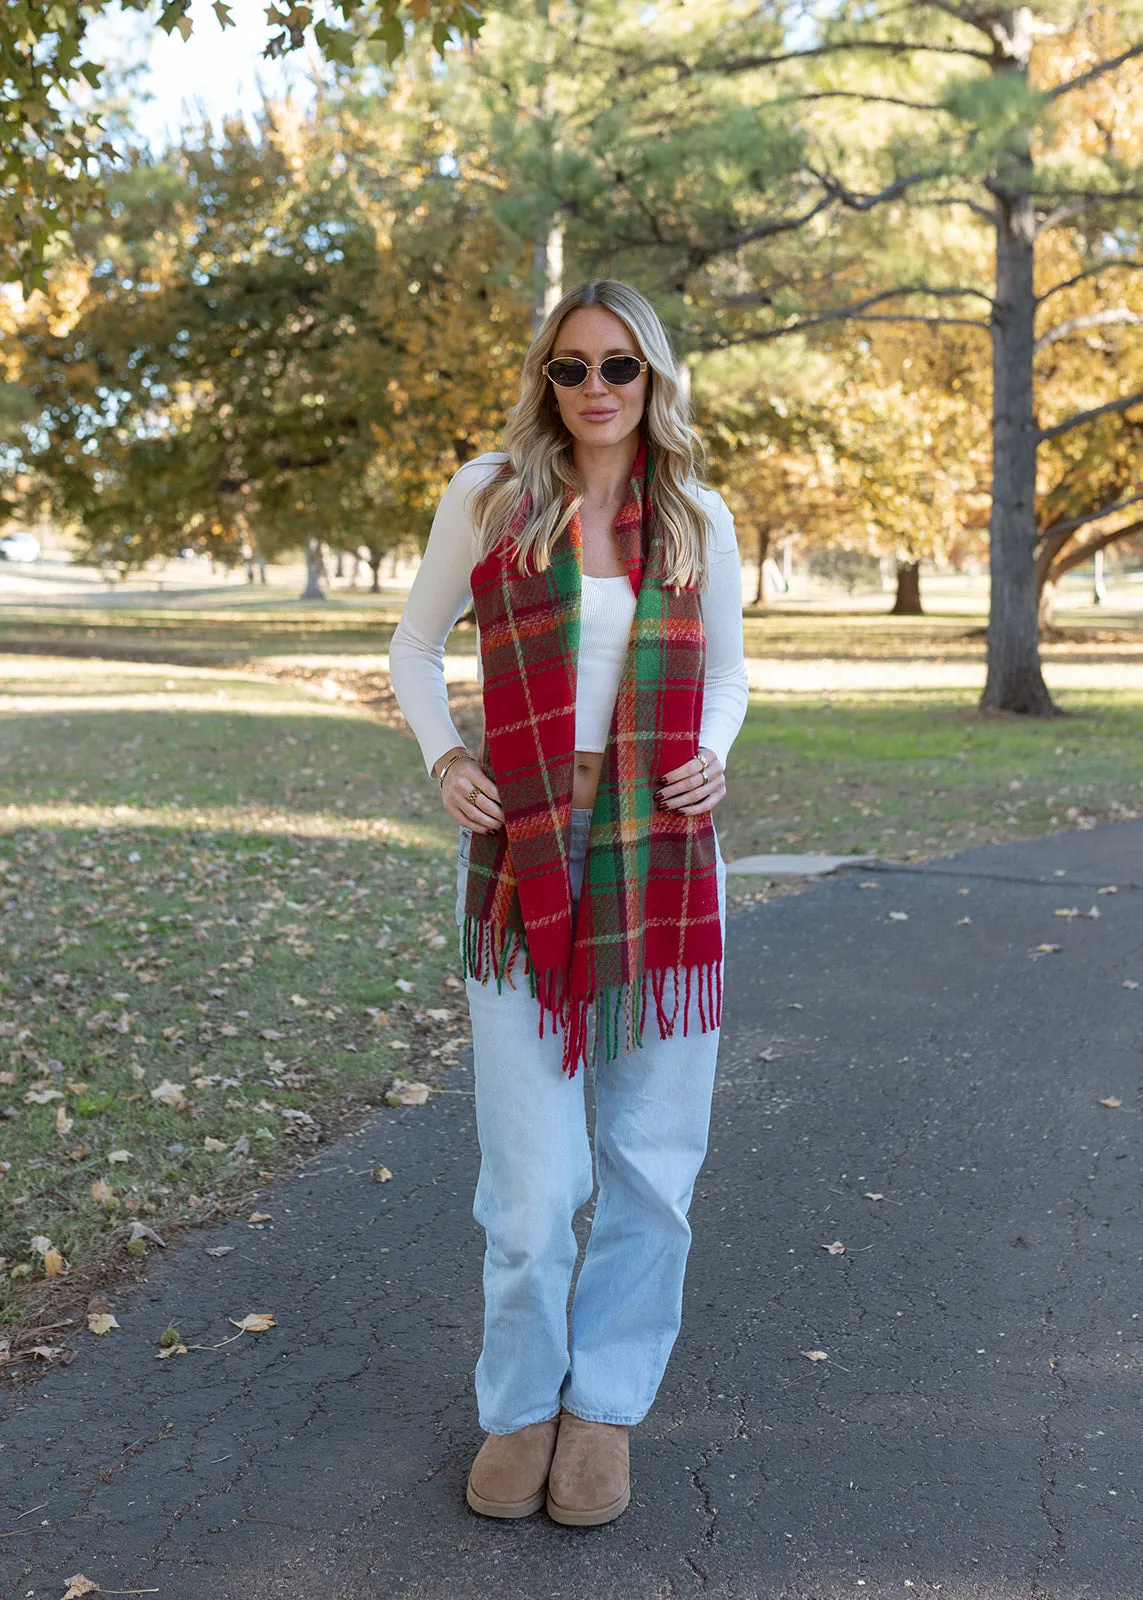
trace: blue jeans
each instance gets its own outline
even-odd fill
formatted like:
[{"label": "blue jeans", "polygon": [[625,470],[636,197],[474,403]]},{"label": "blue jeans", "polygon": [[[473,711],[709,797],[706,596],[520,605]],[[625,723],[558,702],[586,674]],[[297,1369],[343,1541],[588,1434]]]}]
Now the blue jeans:
[{"label": "blue jeans", "polygon": [[[488,1433],[507,1433],[558,1414],[561,1404],[585,1420],[632,1425],[641,1421],[654,1400],[681,1323],[683,1280],[691,1233],[686,1213],[706,1154],[719,1031],[700,1032],[695,992],[684,1038],[681,1000],[673,1037],[661,1040],[649,1006],[641,1047],[604,1064],[601,1030],[588,1025],[596,1109],[594,1149],[600,1193],[568,1321],[568,1297],[578,1252],[571,1220],[593,1194],[593,1155],[587,1132],[583,1070],[570,1079],[561,1071],[562,1035],[546,1022],[543,1040],[527,977],[514,969],[515,988],[466,979],[474,1048],[476,1118],[481,1161],[472,1214],[485,1231],[483,1347],[474,1373],[480,1425]],[[592,811],[573,808],[569,870],[575,915],[582,887]],[[456,916],[461,924],[471,830],[460,829]],[[718,850],[719,901],[725,935],[725,864]],[[673,975],[667,978],[665,1004],[674,1006]]]}]

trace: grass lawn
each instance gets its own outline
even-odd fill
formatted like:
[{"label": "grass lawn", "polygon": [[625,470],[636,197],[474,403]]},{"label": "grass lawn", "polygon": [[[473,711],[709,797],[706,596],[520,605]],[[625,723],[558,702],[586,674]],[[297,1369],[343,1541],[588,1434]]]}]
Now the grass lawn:
[{"label": "grass lawn", "polygon": [[[425,774],[417,745],[387,710],[207,663],[176,665],[29,655],[0,661],[0,1366],[17,1376],[82,1330],[92,1289],[112,1292],[145,1253],[191,1224],[255,1209],[266,1184],[371,1107],[385,1104],[396,1078],[455,1093],[446,1070],[469,1037],[454,915],[456,831]],[[1045,723],[980,718],[967,697],[926,693],[857,698],[756,695],[728,767],[730,793],[715,815],[726,857],[803,848],[914,859],[978,842],[1034,834],[1143,810],[1143,700],[1112,691],[1062,696],[1070,715]],[[757,879],[730,876],[731,909],[772,890]],[[470,715],[472,692],[456,686],[457,708]]]}]

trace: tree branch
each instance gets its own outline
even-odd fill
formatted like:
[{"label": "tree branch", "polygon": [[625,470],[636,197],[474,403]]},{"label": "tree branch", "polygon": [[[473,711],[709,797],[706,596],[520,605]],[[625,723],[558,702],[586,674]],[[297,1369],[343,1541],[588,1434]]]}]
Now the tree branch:
[{"label": "tree branch", "polygon": [[1118,324],[1143,324],[1143,314],[1121,307],[1108,309],[1075,317],[1055,326],[1039,336],[1034,342],[1033,349],[1035,353],[1055,342],[1085,328]]},{"label": "tree branch", "polygon": [[1117,268],[1123,268],[1129,270],[1143,270],[1143,260],[1121,258],[1106,261],[1085,269],[1072,277],[1053,286],[1037,297],[1036,304],[1042,304],[1054,294],[1064,291],[1089,277]]},{"label": "tree branch", "polygon": [[1096,553],[1112,544],[1135,534],[1143,529],[1143,519],[1085,542],[1049,567],[1049,580],[1054,581],[1073,568],[1082,564]]},{"label": "tree branch", "polygon": [[1037,534],[1037,541],[1044,540],[1057,535],[1067,535],[1081,527],[1099,520],[1131,505],[1143,500],[1143,493],[1139,493],[1097,510],[1075,518],[1055,522]]},{"label": "tree branch", "polygon": [[928,206],[965,206],[984,220],[991,226],[996,227],[1000,221],[998,209],[985,206],[979,202],[967,197],[938,197],[930,199],[921,199],[918,204]]},{"label": "tree branch", "polygon": [[846,307],[827,311],[780,328],[748,331],[733,336],[725,335],[718,338],[697,339],[695,348],[701,350],[724,349],[736,344],[763,342],[808,330],[830,321],[847,320],[869,320],[883,322],[919,323],[931,326],[969,326],[988,330],[990,323],[984,320],[971,318],[879,313],[868,313]]},{"label": "tree branch", "polygon": [[731,75],[800,60],[805,60],[846,51],[873,51],[901,55],[917,52],[962,56],[993,63],[995,53],[952,45],[930,44],[916,42],[854,39],[837,41],[807,49],[718,61],[688,63],[677,57],[661,57],[655,65],[669,64],[678,67],[684,76],[703,71]]},{"label": "tree branch", "polygon": [[1043,94],[1043,99],[1050,102],[1075,89],[1083,86],[1116,69],[1126,61],[1143,54],[1143,42],[1139,42],[1125,50],[1116,57],[1099,62],[1095,66],[1048,91]]},{"label": "tree branch", "polygon": [[1067,419],[1046,429],[1038,429],[1036,438],[1038,443],[1044,442],[1105,415],[1126,410],[1143,401],[1143,390],[1107,404],[1078,413]]},{"label": "tree branch", "polygon": [[788,96],[780,96],[771,101],[767,101],[767,108],[789,104],[798,104],[827,99],[853,99],[868,103],[890,104],[913,110],[931,112],[948,112],[949,108],[939,103],[929,103],[915,102],[898,97],[864,93],[858,91],[829,90],[815,91]]}]

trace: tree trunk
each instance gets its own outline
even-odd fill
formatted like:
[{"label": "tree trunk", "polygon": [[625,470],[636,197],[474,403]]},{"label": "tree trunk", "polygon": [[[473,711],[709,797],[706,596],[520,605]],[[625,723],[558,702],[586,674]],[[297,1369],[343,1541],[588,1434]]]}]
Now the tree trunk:
[{"label": "tree trunk", "polygon": [[920,616],[924,614],[922,602],[920,582],[920,561],[905,562],[898,560],[896,566],[897,585],[895,602],[891,610],[890,615]]},{"label": "tree trunk", "polygon": [[[983,708],[1049,717],[1057,712],[1043,678],[1039,650],[1035,512],[1037,437],[1034,400],[1034,259],[1036,224],[1033,198],[1027,191],[1034,177],[1031,152],[1027,148],[1009,159],[1014,184],[1007,190],[999,180],[994,189],[997,210],[995,292],[991,316],[993,390],[992,439],[992,498],[990,524],[990,600],[987,679],[980,704]],[[998,70],[1019,74],[1026,80],[1031,43],[1030,8],[1020,7],[1003,13],[1012,19],[1012,32],[1003,38],[1004,60]]]},{"label": "tree trunk", "polygon": [[383,553],[379,552],[375,554],[371,552],[369,558],[369,562],[372,578],[370,592],[376,594],[381,593],[380,576],[380,571]]},{"label": "tree trunk", "polygon": [[765,566],[769,553],[772,535],[770,525],[763,523],[758,526],[756,554],[757,558],[757,581],[753,604],[765,606],[770,604],[772,597],[765,570]]},{"label": "tree trunk", "polygon": [[316,539],[308,539],[305,547],[306,569],[306,586],[300,598],[304,600],[324,600],[326,597],[321,584],[326,577],[321,542]]},{"label": "tree trunk", "polygon": [[1052,579],[1046,578],[1040,586],[1038,604],[1038,623],[1041,630],[1049,628],[1053,623],[1054,606],[1056,595],[1056,586]]}]

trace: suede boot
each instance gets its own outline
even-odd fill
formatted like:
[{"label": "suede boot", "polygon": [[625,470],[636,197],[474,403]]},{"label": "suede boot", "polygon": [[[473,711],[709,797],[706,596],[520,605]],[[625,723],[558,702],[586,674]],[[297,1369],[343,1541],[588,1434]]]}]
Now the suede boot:
[{"label": "suede boot", "polygon": [[547,1478],[558,1435],[559,1415],[505,1434],[489,1433],[474,1459],[467,1482],[466,1499],[471,1508],[484,1515],[511,1518],[526,1516],[541,1508],[545,1502]]},{"label": "suede boot", "polygon": [[559,1419],[559,1434],[549,1475],[546,1508],[549,1516],[559,1523],[572,1526],[595,1526],[614,1520],[627,1507],[630,1497],[628,1426],[587,1421],[562,1408]]}]

